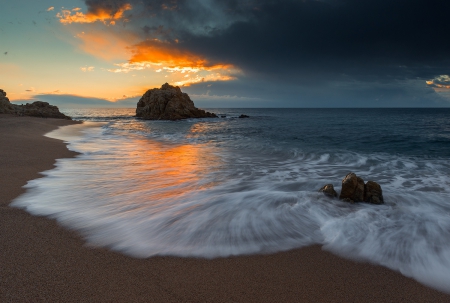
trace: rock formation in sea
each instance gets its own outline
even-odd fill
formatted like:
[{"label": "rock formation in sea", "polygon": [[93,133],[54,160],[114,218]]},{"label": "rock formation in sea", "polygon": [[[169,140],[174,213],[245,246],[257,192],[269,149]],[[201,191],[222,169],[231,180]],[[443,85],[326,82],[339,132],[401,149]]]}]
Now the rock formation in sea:
[{"label": "rock formation in sea", "polygon": [[368,181],[365,185],[364,201],[367,202],[374,204],[382,204],[384,203],[384,199],[382,195],[382,191],[381,186],[377,183],[373,181]]},{"label": "rock formation in sea", "polygon": [[148,90],[137,103],[136,116],[149,120],[179,120],[189,118],[208,118],[217,117],[214,113],[206,112],[195,107],[193,102],[186,93],[182,93],[180,88],[177,86],[172,86],[166,83],[159,88],[161,89],[156,88]]},{"label": "rock formation in sea", "polygon": [[[374,204],[383,204],[384,200],[381,187],[378,183],[373,181],[369,181],[365,184],[363,179],[359,177],[355,174],[351,172],[352,173],[347,174],[342,181],[342,188],[338,199],[348,202],[352,203],[359,202],[366,202]],[[333,197],[337,197],[337,193],[336,193],[332,184],[327,184],[318,191],[323,192],[326,196]]]},{"label": "rock formation in sea", "polygon": [[319,189],[319,192],[323,192],[326,196],[333,197],[337,197],[338,195],[336,191],[335,192],[334,187],[332,184],[328,184]]},{"label": "rock formation in sea", "polygon": [[360,202],[364,201],[364,187],[365,187],[363,179],[357,176],[353,173],[348,173],[342,181],[342,187],[341,192],[338,199],[345,200],[351,202]]},{"label": "rock formation in sea", "polygon": [[71,120],[71,118],[67,116],[60,112],[57,106],[50,105],[49,103],[41,101],[36,101],[32,103],[28,103],[24,105],[20,105],[12,104],[6,96],[6,92],[0,89],[0,113],[9,114],[13,114],[21,116],[31,116],[47,118],[52,118],[67,119]]}]

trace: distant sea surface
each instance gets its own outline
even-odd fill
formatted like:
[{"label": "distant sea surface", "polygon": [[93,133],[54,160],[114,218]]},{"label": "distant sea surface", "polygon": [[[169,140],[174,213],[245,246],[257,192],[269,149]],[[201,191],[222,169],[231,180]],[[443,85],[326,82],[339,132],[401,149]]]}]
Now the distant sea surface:
[{"label": "distant sea surface", "polygon": [[[105,247],[131,256],[144,258],[156,255],[169,255],[212,258],[246,254],[272,253],[317,244],[336,254],[389,267],[432,287],[450,292],[450,109],[209,109],[224,118],[194,119],[174,122],[141,120],[134,117],[134,109],[91,109],[63,111],[75,119],[86,121],[81,125],[67,126],[48,135],[68,141],[70,149],[81,153],[75,158],[58,160],[56,168],[44,173],[46,177],[28,182],[26,193],[13,202],[14,206],[24,208],[31,213],[56,218],[62,225],[78,231],[90,245]],[[354,172],[366,181],[373,180],[382,185],[385,205],[351,204],[327,198],[317,190],[331,182],[339,193],[342,178],[349,172]],[[248,119],[238,119],[239,114],[250,115]]]}]

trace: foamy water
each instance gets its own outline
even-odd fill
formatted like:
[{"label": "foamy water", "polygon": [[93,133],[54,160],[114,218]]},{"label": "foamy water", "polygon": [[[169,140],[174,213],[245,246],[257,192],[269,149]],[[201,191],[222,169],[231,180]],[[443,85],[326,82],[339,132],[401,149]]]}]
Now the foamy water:
[{"label": "foamy water", "polygon": [[[29,181],[26,193],[15,200],[12,205],[24,208],[32,214],[50,216],[65,226],[78,231],[90,245],[106,247],[135,257],[144,258],[156,255],[170,255],[212,258],[225,256],[276,252],[316,244],[344,257],[365,260],[388,267],[433,287],[450,293],[450,164],[445,150],[440,150],[441,146],[447,147],[449,130],[445,120],[431,119],[441,123],[440,131],[435,131],[437,122],[431,125],[432,131],[412,134],[415,139],[399,133],[381,134],[371,139],[367,136],[347,143],[347,147],[326,128],[326,124],[310,121],[286,121],[281,113],[273,114],[268,110],[250,119],[234,119],[234,112],[225,119],[195,120],[178,122],[142,121],[124,115],[114,119],[84,118],[94,122],[65,127],[48,135],[69,142],[69,148],[81,153],[77,158],[58,160],[56,169],[45,172],[46,177]],[[327,198],[316,191],[324,184],[333,183],[339,192],[341,179],[351,170],[366,180],[374,180],[382,185],[386,205],[351,204]],[[422,147],[423,155],[414,152],[421,140],[432,140]],[[348,148],[368,139],[361,148]],[[386,144],[385,151],[378,151],[380,144]],[[345,130],[342,120],[334,121]],[[325,125],[325,129],[319,129],[317,125]],[[322,138],[325,142],[318,142],[317,137]]]}]

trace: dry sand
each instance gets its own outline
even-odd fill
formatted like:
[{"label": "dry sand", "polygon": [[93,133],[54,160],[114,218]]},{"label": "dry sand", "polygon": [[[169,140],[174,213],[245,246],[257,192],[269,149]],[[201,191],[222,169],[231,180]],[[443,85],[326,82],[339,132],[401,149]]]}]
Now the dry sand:
[{"label": "dry sand", "polygon": [[75,233],[61,228],[54,220],[32,216],[21,210],[8,207],[9,202],[25,191],[21,188],[28,180],[40,177],[39,172],[52,168],[56,158],[71,157],[75,154],[67,150],[63,142],[41,136],[58,126],[70,123],[70,121],[0,115],[0,302],[450,302],[450,295],[441,293],[385,268],[365,263],[358,263],[340,258],[322,250],[316,246],[269,255],[245,256],[209,260],[171,257],[155,257],[147,259],[135,259],[102,249],[84,247],[84,241]]}]

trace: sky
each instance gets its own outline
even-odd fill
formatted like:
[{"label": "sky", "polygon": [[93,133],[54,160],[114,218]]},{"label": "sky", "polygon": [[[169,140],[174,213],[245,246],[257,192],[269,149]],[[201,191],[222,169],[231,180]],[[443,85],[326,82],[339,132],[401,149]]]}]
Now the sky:
[{"label": "sky", "polygon": [[40,100],[62,107],[134,107],[146,90],[160,86],[165,83],[180,86],[183,92],[188,93],[196,106],[205,108],[280,107],[355,107],[359,108],[382,107],[450,107],[450,21],[450,1],[434,0],[270,0],[262,1],[236,0],[1,0],[0,21],[0,86],[12,102],[29,102]]}]

